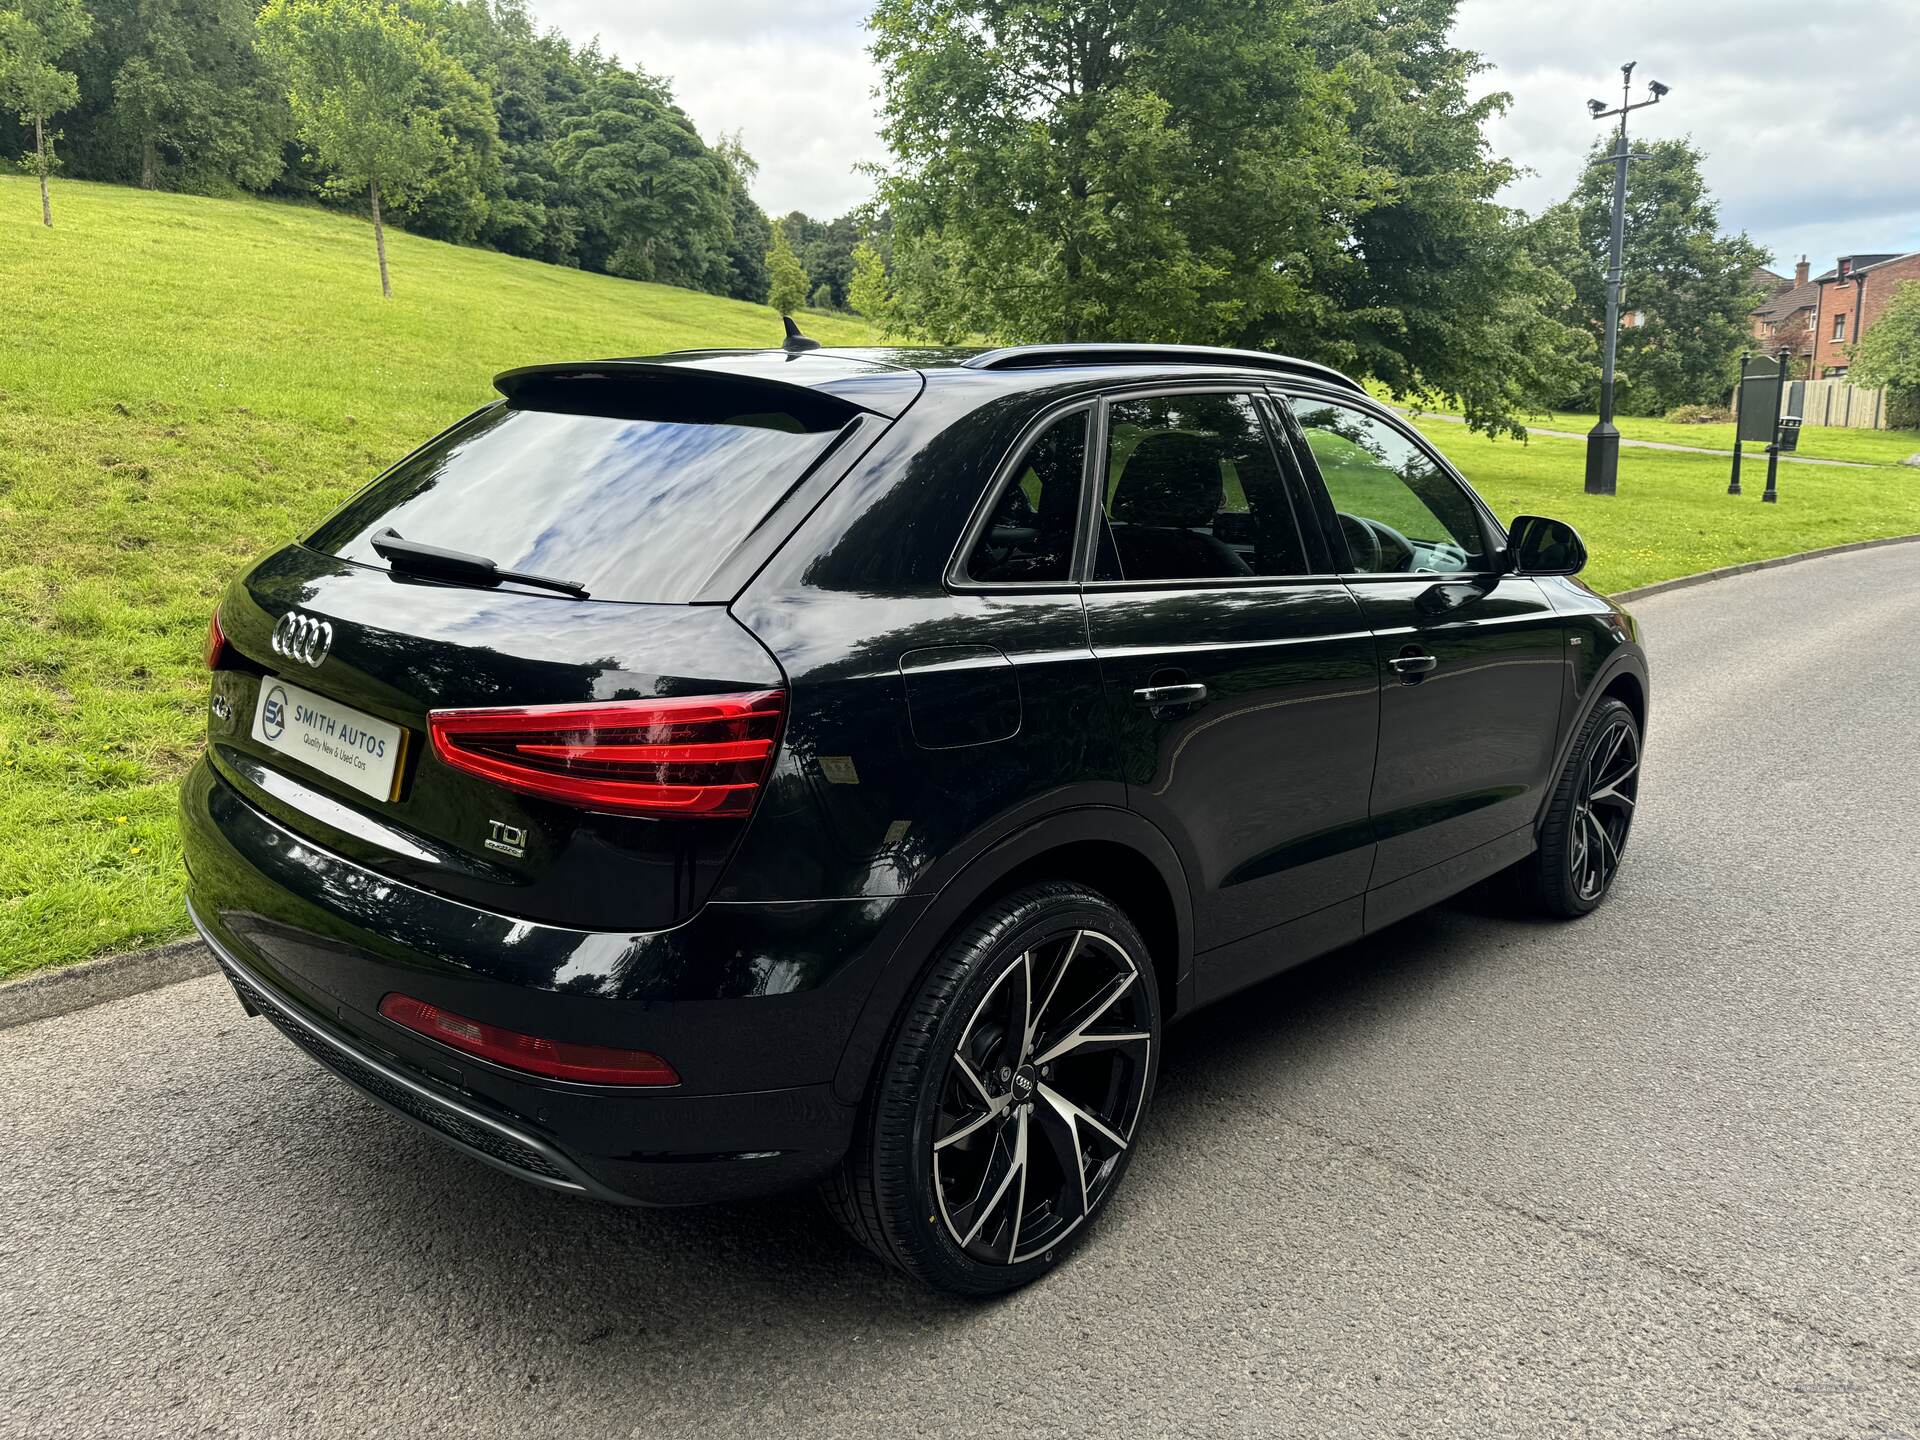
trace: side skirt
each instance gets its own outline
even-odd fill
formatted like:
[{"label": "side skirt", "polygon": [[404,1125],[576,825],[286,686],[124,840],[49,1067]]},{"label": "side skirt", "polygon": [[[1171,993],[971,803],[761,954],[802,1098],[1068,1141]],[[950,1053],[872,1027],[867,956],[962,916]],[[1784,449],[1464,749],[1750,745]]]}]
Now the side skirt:
[{"label": "side skirt", "polygon": [[1453,895],[1525,858],[1537,848],[1537,836],[1531,823],[1456,856],[1369,892],[1365,898],[1364,931],[1369,934]]}]

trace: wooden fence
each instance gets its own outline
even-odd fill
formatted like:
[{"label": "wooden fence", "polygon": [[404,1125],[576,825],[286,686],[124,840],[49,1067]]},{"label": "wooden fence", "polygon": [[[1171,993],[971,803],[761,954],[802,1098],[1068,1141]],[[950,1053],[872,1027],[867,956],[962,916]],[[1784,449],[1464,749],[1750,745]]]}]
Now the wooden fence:
[{"label": "wooden fence", "polygon": [[1875,429],[1887,429],[1885,391],[1854,385],[1842,377],[1806,381],[1801,413],[1804,425]]}]

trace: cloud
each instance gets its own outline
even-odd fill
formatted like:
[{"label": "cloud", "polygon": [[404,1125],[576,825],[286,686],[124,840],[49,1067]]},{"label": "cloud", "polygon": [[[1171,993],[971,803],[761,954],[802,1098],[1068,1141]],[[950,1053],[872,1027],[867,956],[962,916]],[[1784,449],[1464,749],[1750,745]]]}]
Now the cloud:
[{"label": "cloud", "polygon": [[[1535,172],[1512,186],[1509,201],[1533,211],[1569,192],[1598,126],[1586,117],[1586,98],[1618,99],[1618,64],[1637,59],[1636,80],[1658,78],[1674,88],[1665,103],[1632,116],[1631,133],[1648,137],[1688,136],[1707,153],[1706,172],[1727,228],[1748,231],[1785,271],[1803,251],[1822,269],[1847,250],[1920,249],[1920,107],[1914,104],[1920,67],[1920,6],[1913,0],[1847,0],[1846,4],[1807,5],[1804,0],[1580,0],[1462,0],[1455,38],[1494,63],[1480,86],[1512,92],[1515,103],[1490,131],[1495,148]],[[855,164],[885,158],[871,91],[878,82],[862,24],[871,0],[535,0],[538,17],[579,42],[599,33],[609,51],[670,79],[680,102],[708,137],[737,129],[762,166],[755,197],[773,214],[797,208],[828,217],[868,198],[871,186]]]},{"label": "cloud", "polygon": [[1515,103],[1489,133],[1497,149],[1537,172],[1514,185],[1510,200],[1532,211],[1569,192],[1599,125],[1587,119],[1583,105],[1588,96],[1618,102],[1620,63],[1637,60],[1635,99],[1645,98],[1644,80],[1660,79],[1674,88],[1663,104],[1630,117],[1630,134],[1652,138],[1687,136],[1706,153],[1705,174],[1727,229],[1747,231],[1774,255],[1775,268],[1788,272],[1799,253],[1811,255],[1817,273],[1847,251],[1920,249],[1920,117],[1913,105],[1913,76],[1920,73],[1920,13],[1910,0],[1851,0],[1847,5],[1807,6],[1800,0],[1745,0],[1707,4],[1654,0],[1619,0],[1606,4],[1545,5],[1524,0],[1464,0],[1455,40],[1479,51],[1496,67],[1480,85],[1512,92]]}]

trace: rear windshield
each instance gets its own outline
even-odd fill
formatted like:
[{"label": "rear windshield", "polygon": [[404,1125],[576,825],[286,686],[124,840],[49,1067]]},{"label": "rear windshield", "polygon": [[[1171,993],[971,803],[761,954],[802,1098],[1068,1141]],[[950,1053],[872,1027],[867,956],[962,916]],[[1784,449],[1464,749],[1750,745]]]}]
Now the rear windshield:
[{"label": "rear windshield", "polygon": [[833,444],[841,416],[763,411],[650,419],[639,406],[614,415],[514,404],[484,409],[406,460],[337,511],[306,543],[322,552],[384,568],[370,541],[389,526],[408,540],[483,556],[500,567],[581,583],[595,599],[661,602],[689,601],[739,541],[755,528]]}]

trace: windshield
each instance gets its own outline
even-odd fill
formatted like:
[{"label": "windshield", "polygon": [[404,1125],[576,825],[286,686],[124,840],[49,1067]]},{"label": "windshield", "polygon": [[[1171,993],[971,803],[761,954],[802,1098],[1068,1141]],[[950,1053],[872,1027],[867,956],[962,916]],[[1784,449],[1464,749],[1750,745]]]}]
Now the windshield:
[{"label": "windshield", "polygon": [[578,582],[597,599],[666,602],[690,601],[740,540],[756,527],[831,446],[838,432],[818,419],[774,411],[689,419],[566,412],[501,404],[482,411],[428,445],[348,502],[307,541],[310,546],[355,562],[385,567],[371,540],[390,526],[407,540],[484,557],[501,567]]}]

